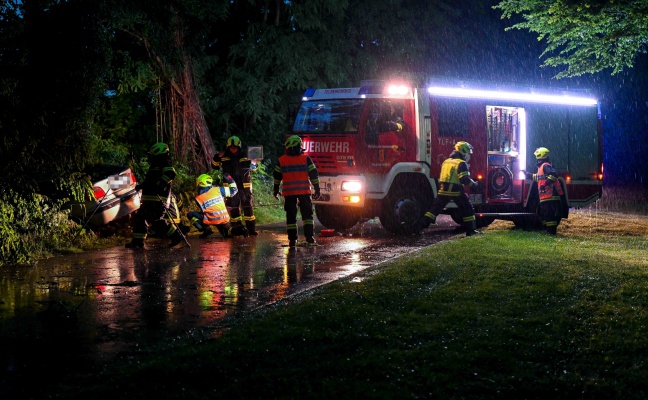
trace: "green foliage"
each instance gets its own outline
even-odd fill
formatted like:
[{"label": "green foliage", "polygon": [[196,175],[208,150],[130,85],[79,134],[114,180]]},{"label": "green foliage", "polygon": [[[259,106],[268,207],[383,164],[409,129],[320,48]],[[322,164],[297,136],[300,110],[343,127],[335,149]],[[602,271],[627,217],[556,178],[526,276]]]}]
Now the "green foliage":
[{"label": "green foliage", "polygon": [[87,233],[67,219],[67,212],[62,208],[64,201],[53,201],[43,196],[36,194],[24,195],[9,189],[0,193],[0,265],[29,263],[36,259],[46,257],[58,251],[72,247],[75,242],[79,244],[86,240]]},{"label": "green foliage", "polygon": [[252,174],[255,203],[254,213],[258,224],[266,224],[285,220],[285,213],[283,209],[283,202],[279,201],[272,196],[273,190],[273,179],[271,171],[269,172],[266,164],[259,161],[257,172]]},{"label": "green foliage", "polygon": [[631,68],[637,55],[645,52],[648,41],[648,2],[631,0],[579,1],[561,0],[543,1],[507,0],[499,3],[495,8],[500,9],[504,18],[509,18],[519,13],[525,21],[516,23],[508,29],[526,29],[539,34],[538,40],[546,40],[547,45],[543,55],[547,56],[544,66],[568,67],[556,75],[557,78],[572,77],[588,73],[594,73],[611,68],[614,75],[626,68]]}]

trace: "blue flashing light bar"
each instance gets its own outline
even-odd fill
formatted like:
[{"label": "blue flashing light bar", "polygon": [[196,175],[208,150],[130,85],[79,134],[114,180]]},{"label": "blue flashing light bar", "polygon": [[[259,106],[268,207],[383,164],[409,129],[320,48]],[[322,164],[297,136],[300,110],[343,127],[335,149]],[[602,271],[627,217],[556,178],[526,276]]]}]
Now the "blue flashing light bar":
[{"label": "blue flashing light bar", "polygon": [[506,100],[539,103],[557,104],[581,106],[597,106],[598,100],[593,98],[579,97],[567,95],[554,95],[535,93],[509,92],[505,91],[487,90],[431,86],[427,88],[430,94],[435,96],[479,99],[496,100]]},{"label": "blue flashing light bar", "polygon": [[382,94],[384,89],[385,85],[383,81],[363,81],[358,93],[359,95],[378,94]]}]

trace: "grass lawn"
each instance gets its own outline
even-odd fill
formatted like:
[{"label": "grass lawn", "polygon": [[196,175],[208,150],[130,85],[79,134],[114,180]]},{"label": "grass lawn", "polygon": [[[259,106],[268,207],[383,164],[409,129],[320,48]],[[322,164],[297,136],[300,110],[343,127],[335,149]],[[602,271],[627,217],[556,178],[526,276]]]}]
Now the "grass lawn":
[{"label": "grass lawn", "polygon": [[100,375],[77,376],[49,393],[62,398],[236,398],[409,399],[413,398],[466,399],[648,399],[648,216],[583,210],[574,212],[559,228],[558,237],[514,229],[510,223],[496,222],[481,235],[468,238],[458,237],[362,272],[359,280],[350,278],[327,285],[308,294],[286,300],[233,322],[219,338],[212,338],[207,331],[151,351],[149,357],[107,365]]}]

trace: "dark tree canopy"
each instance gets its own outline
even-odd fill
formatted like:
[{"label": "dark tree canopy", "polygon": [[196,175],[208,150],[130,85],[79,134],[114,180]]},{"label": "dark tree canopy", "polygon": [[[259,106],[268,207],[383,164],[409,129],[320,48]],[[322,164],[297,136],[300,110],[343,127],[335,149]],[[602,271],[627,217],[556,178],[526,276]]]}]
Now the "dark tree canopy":
[{"label": "dark tree canopy", "polygon": [[494,8],[501,9],[504,18],[510,18],[518,13],[525,20],[514,24],[511,28],[526,29],[539,34],[538,39],[546,41],[546,48],[543,55],[547,56],[544,66],[567,67],[556,75],[560,78],[577,76],[588,73],[594,73],[607,69],[612,69],[612,74],[617,74],[625,68],[632,67],[638,54],[645,53],[648,40],[648,0],[593,0],[585,1],[563,0],[506,0],[501,2]]},{"label": "dark tree canopy", "polygon": [[27,169],[71,170],[94,161],[126,162],[139,159],[150,144],[160,139],[171,142],[176,160],[188,166],[194,173],[206,168],[212,152],[221,148],[228,134],[240,135],[245,145],[264,144],[268,158],[276,156],[288,127],[286,113],[291,103],[297,103],[307,87],[357,85],[363,79],[402,77],[423,85],[432,76],[481,79],[500,79],[504,70],[509,80],[522,79],[533,50],[514,41],[492,8],[496,0],[437,1],[399,0],[292,0],[215,0],[96,0],[32,0],[3,2],[0,6],[0,65],[2,76],[0,127],[4,139],[0,151],[15,156],[6,164]]}]

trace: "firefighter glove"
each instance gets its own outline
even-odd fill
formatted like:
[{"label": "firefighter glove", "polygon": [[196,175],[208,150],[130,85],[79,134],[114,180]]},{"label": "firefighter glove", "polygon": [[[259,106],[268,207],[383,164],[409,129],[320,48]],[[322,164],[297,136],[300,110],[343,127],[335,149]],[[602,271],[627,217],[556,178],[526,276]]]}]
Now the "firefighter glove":
[{"label": "firefighter glove", "polygon": [[312,198],[317,199],[321,196],[321,192],[319,187],[315,187],[314,190],[314,197]]},{"label": "firefighter glove", "polygon": [[478,181],[474,180],[472,182],[472,187],[474,188],[478,188],[479,184]]},{"label": "firefighter glove", "polygon": [[224,180],[229,184],[233,183],[234,182],[233,178],[228,174],[226,172],[223,176]]},{"label": "firefighter glove", "polygon": [[525,178],[528,179],[533,179],[533,174],[529,172],[525,171],[523,171],[525,175]]},{"label": "firefighter glove", "polygon": [[278,186],[275,185],[273,189],[273,196],[277,199],[279,199],[279,190]]}]

